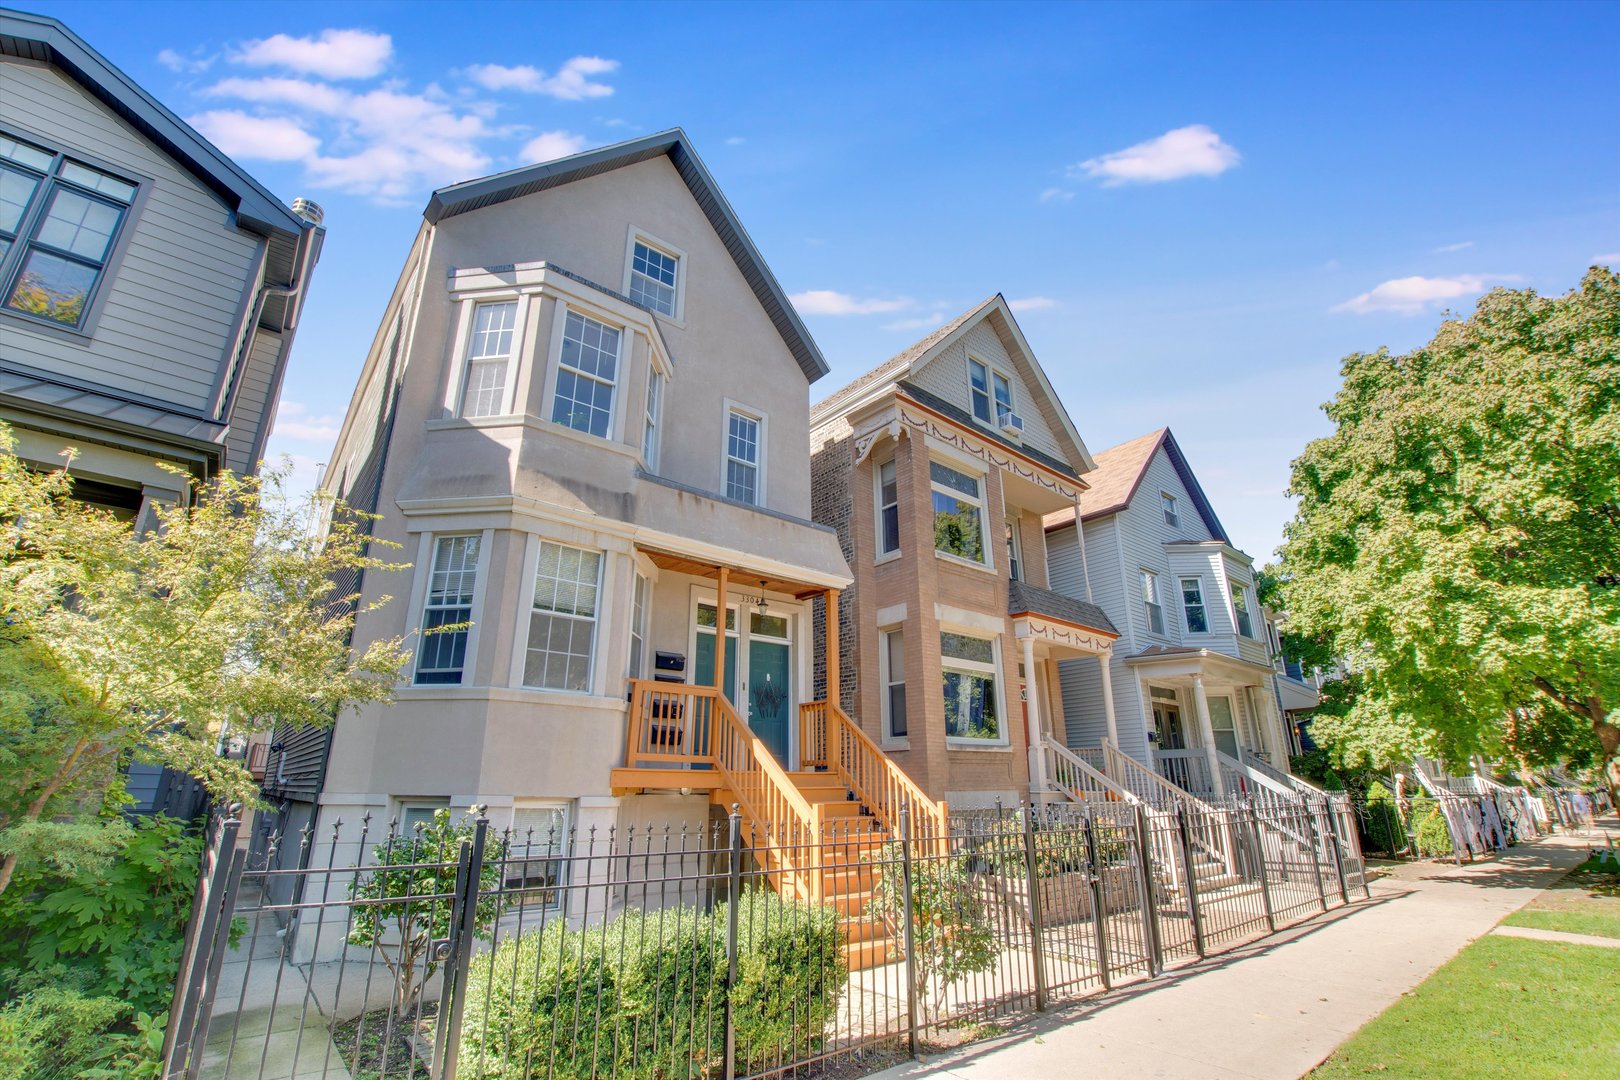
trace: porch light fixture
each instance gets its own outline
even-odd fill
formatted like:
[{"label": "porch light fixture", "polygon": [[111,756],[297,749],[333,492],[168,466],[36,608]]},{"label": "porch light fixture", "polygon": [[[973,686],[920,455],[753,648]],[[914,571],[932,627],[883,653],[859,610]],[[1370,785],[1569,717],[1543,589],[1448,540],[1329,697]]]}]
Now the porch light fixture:
[{"label": "porch light fixture", "polygon": [[762,617],[768,615],[768,603],[765,594],[766,581],[763,578],[760,582],[761,593],[758,599],[757,606],[758,612]]}]

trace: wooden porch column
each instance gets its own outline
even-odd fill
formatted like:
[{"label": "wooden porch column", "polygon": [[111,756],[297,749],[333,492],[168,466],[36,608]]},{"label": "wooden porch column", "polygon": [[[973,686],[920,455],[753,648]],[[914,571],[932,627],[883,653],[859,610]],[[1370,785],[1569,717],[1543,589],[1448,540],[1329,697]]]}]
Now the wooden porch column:
[{"label": "wooden porch column", "polygon": [[727,592],[729,580],[729,567],[718,567],[716,609],[717,622],[715,656],[713,675],[715,690],[722,690],[725,684],[725,676],[727,644]]},{"label": "wooden porch column", "polygon": [[1224,795],[1224,786],[1218,756],[1218,749],[1215,744],[1206,691],[1202,675],[1194,674],[1194,695],[1200,734],[1204,744],[1207,762],[1211,774],[1210,781],[1214,794],[1218,796]]},{"label": "wooden porch column", "polygon": [[1044,740],[1044,733],[1042,727],[1034,655],[1034,640],[1032,636],[1021,638],[1026,703],[1025,703],[1031,755],[1036,763],[1031,777],[1036,790],[1042,792],[1048,791]]},{"label": "wooden porch column", "polygon": [[838,607],[840,590],[828,587],[825,591],[825,664],[826,698],[829,706],[836,705],[841,708],[841,682],[839,624]]},{"label": "wooden porch column", "polygon": [[1097,655],[1101,678],[1102,695],[1108,739],[1117,748],[1119,744],[1118,729],[1111,683],[1111,652]]}]

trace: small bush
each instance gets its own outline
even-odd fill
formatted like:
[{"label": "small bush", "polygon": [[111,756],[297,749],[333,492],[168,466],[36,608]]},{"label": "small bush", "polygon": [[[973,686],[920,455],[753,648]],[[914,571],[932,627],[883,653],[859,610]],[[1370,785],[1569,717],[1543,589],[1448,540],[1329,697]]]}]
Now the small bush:
[{"label": "small bush", "polygon": [[109,1051],[121,1045],[121,1040],[110,1031],[131,1012],[128,1005],[112,997],[87,996],[72,990],[42,988],[19,997],[0,1010],[0,1076],[30,1080],[64,1080],[79,1076],[84,1069],[105,1060]]},{"label": "small bush", "polygon": [[1362,820],[1365,851],[1393,853],[1405,848],[1408,841],[1395,798],[1382,783],[1374,781],[1367,790]]},{"label": "small bush", "polygon": [[1440,857],[1452,855],[1454,848],[1449,827],[1439,806],[1430,806],[1426,813],[1420,811],[1418,823],[1415,833],[1415,842],[1419,855],[1425,857]]},{"label": "small bush", "polygon": [[[602,927],[571,931],[560,921],[502,944],[472,961],[460,1065],[462,1073],[506,1080],[542,1073],[565,1079],[615,1075],[643,1077],[703,1077],[719,1072],[724,1050],[727,905],[707,914],[685,907],[649,913],[632,908]],[[814,1048],[835,1012],[847,972],[836,910],[785,903],[773,893],[751,892],[740,900],[738,981],[731,993],[739,1071],[754,1071],[772,1062],[780,1050]]]}]

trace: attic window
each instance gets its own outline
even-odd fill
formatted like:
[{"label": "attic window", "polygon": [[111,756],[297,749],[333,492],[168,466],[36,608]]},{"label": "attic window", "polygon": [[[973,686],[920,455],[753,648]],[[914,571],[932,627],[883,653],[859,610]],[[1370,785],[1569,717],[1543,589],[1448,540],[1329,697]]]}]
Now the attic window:
[{"label": "attic window", "polygon": [[682,318],[685,261],[684,252],[637,229],[632,229],[627,248],[624,292],[633,302],[673,319]]},{"label": "attic window", "polygon": [[1163,515],[1166,525],[1173,528],[1179,527],[1179,516],[1176,497],[1166,492],[1161,492],[1161,499]]},{"label": "attic window", "polygon": [[1014,411],[1011,380],[1006,374],[989,366],[976,358],[968,357],[968,367],[972,412],[975,418],[985,424],[1000,423],[1004,416]]}]

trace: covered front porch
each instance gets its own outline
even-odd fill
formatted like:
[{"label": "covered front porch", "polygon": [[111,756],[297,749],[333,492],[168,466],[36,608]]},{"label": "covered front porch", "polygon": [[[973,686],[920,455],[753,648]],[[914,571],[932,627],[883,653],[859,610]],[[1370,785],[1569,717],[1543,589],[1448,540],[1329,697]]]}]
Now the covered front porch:
[{"label": "covered front porch", "polygon": [[1155,647],[1124,661],[1139,679],[1152,766],[1160,776],[1198,798],[1221,798],[1244,790],[1245,762],[1287,771],[1287,744],[1270,678],[1274,674],[1271,668],[1208,649]]}]

